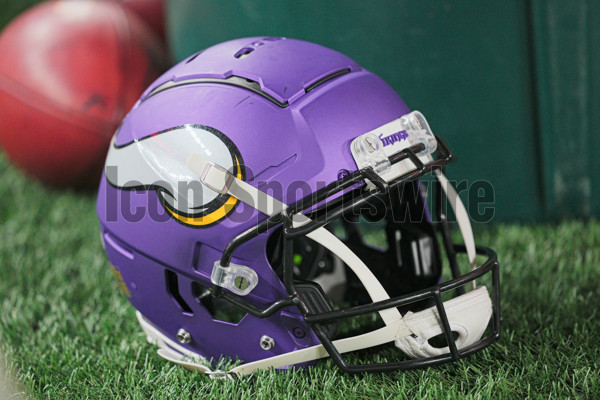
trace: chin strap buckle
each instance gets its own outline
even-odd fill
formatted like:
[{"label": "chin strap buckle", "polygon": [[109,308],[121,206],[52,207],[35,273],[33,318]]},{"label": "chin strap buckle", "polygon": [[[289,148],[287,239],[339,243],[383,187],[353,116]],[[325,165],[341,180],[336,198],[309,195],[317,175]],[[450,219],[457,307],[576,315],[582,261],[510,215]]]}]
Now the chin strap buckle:
[{"label": "chin strap buckle", "polygon": [[211,281],[213,284],[224,288],[239,296],[244,296],[251,292],[255,288],[258,283],[258,275],[254,270],[246,266],[230,263],[228,267],[225,267],[220,264],[220,260],[215,261],[211,275]]},{"label": "chin strap buckle", "polygon": [[235,177],[231,173],[221,166],[205,159],[200,155],[196,153],[193,153],[188,157],[187,162],[188,167],[198,174],[201,182],[210,189],[220,194],[226,194],[228,191]]},{"label": "chin strap buckle", "polygon": [[232,379],[237,375],[234,373],[222,370],[213,370],[206,365],[202,364],[197,360],[190,357],[187,357],[183,354],[169,348],[159,348],[157,352],[159,356],[168,361],[178,364],[187,369],[199,372],[207,376],[211,379]]},{"label": "chin strap buckle", "polygon": [[204,373],[211,379],[216,379],[223,380],[228,379],[232,380],[235,376],[235,374],[222,370],[217,370],[213,371],[209,371]]}]

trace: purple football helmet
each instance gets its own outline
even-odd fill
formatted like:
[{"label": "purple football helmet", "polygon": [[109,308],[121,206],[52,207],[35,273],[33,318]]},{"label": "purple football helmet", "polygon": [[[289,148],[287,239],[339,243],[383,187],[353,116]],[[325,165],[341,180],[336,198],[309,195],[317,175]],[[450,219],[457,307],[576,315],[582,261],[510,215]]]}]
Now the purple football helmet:
[{"label": "purple football helmet", "polygon": [[[210,47],[177,64],[151,85],[125,118],[112,141],[98,195],[97,209],[106,253],[121,288],[135,309],[141,326],[162,357],[205,374],[244,375],[263,369],[308,365],[329,355],[344,371],[355,372],[416,368],[456,360],[486,347],[499,337],[498,261],[493,250],[475,246],[466,208],[441,170],[453,156],[442,140],[433,134],[422,113],[410,110],[389,85],[342,54],[316,44],[285,38],[259,37],[233,40]],[[397,349],[397,358],[369,362],[353,352],[385,344]],[[450,209],[464,238],[464,245],[453,244],[445,209]],[[213,371],[222,356],[237,362],[229,371]],[[431,209],[427,207],[424,178],[429,173],[428,188],[436,187]],[[450,280],[441,282],[445,256]],[[469,269],[461,274],[459,260]]]}]

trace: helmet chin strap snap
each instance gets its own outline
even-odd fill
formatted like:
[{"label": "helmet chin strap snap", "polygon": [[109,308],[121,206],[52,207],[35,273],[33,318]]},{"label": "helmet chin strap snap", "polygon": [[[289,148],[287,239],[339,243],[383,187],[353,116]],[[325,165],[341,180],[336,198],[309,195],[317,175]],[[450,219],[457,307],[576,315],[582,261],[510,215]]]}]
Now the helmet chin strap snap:
[{"label": "helmet chin strap snap", "polygon": [[[463,295],[444,302],[444,307],[452,332],[459,336],[454,340],[458,351],[480,340],[488,324],[492,314],[492,303],[486,286],[482,286]],[[440,317],[435,306],[415,313],[408,312],[403,318],[408,333],[403,329],[395,340],[395,345],[406,354],[413,358],[426,358],[448,353],[450,347],[436,348],[428,341],[439,335],[444,334]]]}]

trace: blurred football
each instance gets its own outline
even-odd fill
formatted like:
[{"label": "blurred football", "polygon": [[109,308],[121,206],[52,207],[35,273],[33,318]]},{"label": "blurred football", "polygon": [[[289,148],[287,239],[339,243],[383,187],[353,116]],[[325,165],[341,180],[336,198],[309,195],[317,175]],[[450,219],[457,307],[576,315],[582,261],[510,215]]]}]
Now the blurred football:
[{"label": "blurred football", "polygon": [[166,67],[166,57],[160,41],[141,19],[118,3],[109,1],[80,0],[76,1],[49,1],[33,7],[12,21],[0,35],[0,145],[10,159],[27,173],[50,185],[56,186],[93,187],[97,185],[105,156],[111,137],[122,119],[143,91]]},{"label": "blurred football", "polygon": [[164,44],[165,38],[165,8],[163,0],[117,0],[125,7],[132,11],[142,18],[161,39]]}]

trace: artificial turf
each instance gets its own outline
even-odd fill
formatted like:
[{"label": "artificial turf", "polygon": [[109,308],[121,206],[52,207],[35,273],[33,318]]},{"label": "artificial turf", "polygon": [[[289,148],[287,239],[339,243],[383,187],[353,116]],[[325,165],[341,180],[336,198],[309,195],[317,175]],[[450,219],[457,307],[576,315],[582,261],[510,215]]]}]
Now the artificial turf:
[{"label": "artificial turf", "polygon": [[[456,363],[420,370],[382,374],[350,375],[340,372],[330,360],[321,362],[315,367],[298,371],[264,371],[252,377],[235,380],[212,380],[164,361],[147,342],[134,316],[134,310],[122,295],[111,273],[100,242],[94,194],[51,190],[24,176],[0,152],[0,370],[4,369],[17,378],[18,393],[10,398],[77,399],[304,398],[348,399],[359,398],[434,398],[466,399],[575,398],[592,399],[600,397],[600,224],[599,220],[573,221],[540,225],[495,224],[490,227],[476,226],[477,241],[496,249],[501,263],[502,333],[501,340],[484,351]],[[10,0],[0,10],[0,28],[17,13],[36,1]],[[3,384],[0,378],[0,400],[3,395]]]},{"label": "artificial turf", "polygon": [[340,372],[330,360],[320,362],[316,367],[299,371],[268,371],[240,380],[212,380],[164,361],[147,342],[136,321],[133,309],[121,294],[111,273],[100,242],[93,194],[48,189],[24,176],[0,155],[0,351],[5,357],[1,364],[17,376],[25,397],[63,399],[277,398],[549,398],[597,398],[600,393],[600,316],[598,310],[600,290],[600,221],[567,221],[553,225],[533,225],[499,224],[475,229],[479,242],[488,244],[498,252],[501,263],[502,338],[491,347],[467,359],[447,365],[420,370],[384,374],[348,375]]}]

